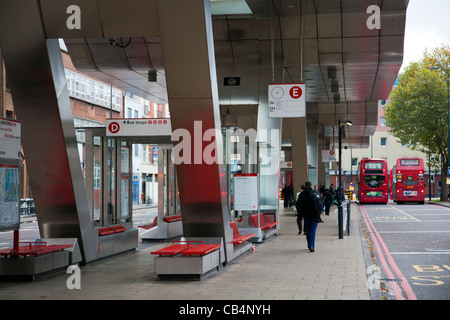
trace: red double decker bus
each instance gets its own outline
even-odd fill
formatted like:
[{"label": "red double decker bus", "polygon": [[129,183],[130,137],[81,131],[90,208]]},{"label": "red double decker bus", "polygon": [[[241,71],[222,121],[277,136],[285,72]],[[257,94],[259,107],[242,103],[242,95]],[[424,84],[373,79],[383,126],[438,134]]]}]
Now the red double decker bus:
[{"label": "red double decker bus", "polygon": [[362,159],[358,165],[358,176],[359,178],[357,182],[357,196],[360,203],[388,203],[388,186],[389,185],[388,174],[387,161],[383,159]]},{"label": "red double decker bus", "polygon": [[424,179],[424,163],[422,158],[401,158],[396,160],[396,166],[393,167],[393,177],[392,188],[393,200],[398,203],[409,202],[416,202],[424,204],[425,200]]}]

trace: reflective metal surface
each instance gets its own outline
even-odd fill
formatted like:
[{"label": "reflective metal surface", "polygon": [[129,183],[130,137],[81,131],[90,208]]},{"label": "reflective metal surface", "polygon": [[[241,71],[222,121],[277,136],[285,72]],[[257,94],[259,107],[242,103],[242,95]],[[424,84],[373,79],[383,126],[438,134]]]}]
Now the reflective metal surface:
[{"label": "reflective metal surface", "polygon": [[96,249],[92,243],[94,239],[78,153],[70,103],[58,40],[46,40],[41,19],[40,8],[37,1],[1,1],[0,6],[0,40],[15,108],[18,118],[22,123],[22,141],[35,202],[41,237],[46,238],[79,238],[85,262],[94,258]]},{"label": "reflective metal surface", "polygon": [[[273,78],[275,82],[305,82],[307,87],[307,112],[309,120],[317,122],[321,136],[336,130],[337,120],[351,120],[354,124],[349,133],[349,137],[367,137],[373,134],[377,119],[376,107],[369,107],[379,100],[387,98],[402,62],[405,19],[408,0],[353,0],[349,1],[329,0],[306,1],[302,0],[246,0],[247,4],[252,13],[240,14],[213,14],[212,22],[219,94],[219,104],[224,105],[253,105],[261,103],[260,98],[266,88],[261,85],[263,77]],[[86,29],[69,32],[64,26],[65,21],[50,14],[58,9],[57,0],[42,1],[47,33],[52,36],[64,37],[74,62],[77,68],[125,89],[149,98],[156,102],[167,101],[164,63],[160,29],[161,15],[156,14],[157,1],[114,1],[114,6],[106,1],[91,1],[99,5],[92,12],[97,20],[90,19]],[[366,23],[370,16],[366,11],[370,5],[378,5],[381,10],[381,29],[369,29]],[[129,47],[121,48],[109,44],[108,37],[125,37],[120,41],[127,41],[132,36]],[[239,76],[241,80],[240,86],[231,87],[222,85],[225,76]],[[368,142],[366,138],[353,141],[344,139],[344,144],[365,147]],[[157,70],[158,78],[156,83],[148,82],[147,73],[148,69]],[[339,85],[336,93],[331,86],[333,79]],[[145,11],[149,17],[144,21],[138,21]],[[103,30],[103,39],[93,39],[99,37],[98,27]],[[329,69],[335,72],[334,79],[329,78]],[[334,93],[339,94],[338,104],[334,102]],[[146,25],[139,29],[134,26],[138,22]],[[223,1],[231,8],[233,1]],[[127,15],[123,15],[124,6],[128,7]],[[265,61],[263,69],[260,61]],[[165,22],[172,19],[164,17]],[[189,63],[194,66],[194,59]],[[51,28],[57,25],[61,28]]]},{"label": "reflective metal surface", "polygon": [[[232,234],[229,224],[225,174],[222,158],[223,143],[219,110],[214,52],[210,10],[208,0],[183,1],[185,0],[169,1],[162,0],[158,2],[159,17],[170,16],[171,19],[160,21],[161,34],[171,116],[171,125],[174,132],[180,129],[189,134],[178,141],[174,141],[173,157],[177,167],[177,175],[184,237],[224,237],[225,252],[232,250],[231,240]],[[177,151],[182,142],[186,147],[182,152],[189,152],[190,156],[180,163],[181,152]],[[205,155],[212,155],[216,163],[208,164]],[[211,138],[204,134],[210,129],[217,129]],[[208,145],[216,152],[208,151]],[[189,139],[188,143],[182,139]]]},{"label": "reflective metal surface", "polygon": [[[258,105],[261,112],[266,104],[269,82],[305,82],[307,87],[307,124],[316,125],[319,138],[335,136],[337,120],[352,120],[353,126],[346,129],[345,145],[364,147],[375,130],[377,119],[377,100],[387,98],[402,62],[405,19],[408,0],[280,0],[245,0],[251,14],[219,14],[211,16],[209,0],[72,0],[69,5],[78,5],[82,13],[81,29],[67,28],[67,1],[53,0],[2,0],[0,4],[0,39],[17,115],[23,124],[23,143],[28,163],[42,231],[44,237],[75,236],[80,239],[91,239],[92,232],[78,157],[68,95],[57,41],[48,38],[64,38],[75,66],[86,73],[156,102],[169,102],[173,129],[185,128],[191,135],[190,149],[204,151],[211,141],[195,142],[209,129],[220,129],[221,116],[218,105]],[[179,164],[178,177],[185,236],[229,236],[224,165],[206,165],[202,160],[197,164]],[[381,29],[368,29],[366,23],[370,15],[365,12],[371,4],[381,7]],[[240,86],[223,86],[224,76],[241,76]],[[157,70],[157,82],[149,81],[148,72]],[[216,135],[215,150],[222,150],[222,138]],[[94,253],[85,251],[87,261]],[[269,128],[283,128],[279,122]],[[196,121],[201,121],[201,130],[195,127]]]}]

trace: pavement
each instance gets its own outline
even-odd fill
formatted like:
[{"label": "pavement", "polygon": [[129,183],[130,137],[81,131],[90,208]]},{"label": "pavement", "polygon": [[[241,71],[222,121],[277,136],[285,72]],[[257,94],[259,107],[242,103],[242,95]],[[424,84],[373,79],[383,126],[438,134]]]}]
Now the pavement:
[{"label": "pavement", "polygon": [[362,231],[358,205],[352,202],[351,211],[350,236],[345,233],[344,239],[339,239],[336,215],[333,208],[330,212],[330,216],[323,216],[324,223],[319,223],[317,231],[315,252],[311,253],[307,248],[306,237],[298,234],[295,212],[291,209],[280,209],[280,230],[278,235],[272,237],[257,245],[255,251],[250,250],[200,281],[159,280],[154,272],[154,256],[151,251],[167,246],[167,243],[155,242],[141,242],[136,250],[81,266],[81,289],[68,289],[67,282],[70,275],[64,272],[31,282],[0,282],[0,300],[184,300],[372,300],[382,299],[377,295],[372,294],[366,285],[368,259],[367,246]]},{"label": "pavement", "polygon": [[426,202],[424,203],[437,205],[445,207],[450,207],[450,202],[446,202],[433,200],[434,201],[424,201]]}]

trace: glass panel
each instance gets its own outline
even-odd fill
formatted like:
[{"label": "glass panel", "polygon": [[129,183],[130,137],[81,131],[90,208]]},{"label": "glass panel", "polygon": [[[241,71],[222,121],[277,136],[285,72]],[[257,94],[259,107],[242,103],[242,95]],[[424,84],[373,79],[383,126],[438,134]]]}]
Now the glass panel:
[{"label": "glass panel", "polygon": [[130,180],[130,166],[129,159],[130,149],[127,145],[125,141],[121,143],[120,164],[121,169],[120,176],[120,210],[120,221],[125,222],[130,221],[130,214],[129,210],[130,206],[130,196],[129,198],[130,190],[129,182]]},{"label": "glass panel", "polygon": [[107,168],[106,172],[107,176],[105,180],[107,184],[106,187],[107,193],[106,197],[107,199],[106,214],[106,218],[104,222],[105,225],[110,224],[114,224],[113,219],[115,215],[115,208],[116,204],[115,197],[115,174],[116,160],[115,153],[116,149],[115,144],[115,139],[108,139],[107,146]]},{"label": "glass panel", "polygon": [[102,205],[102,168],[101,164],[102,160],[102,141],[101,137],[93,137],[93,211],[92,209],[93,214],[93,218],[94,222],[100,222],[101,217]]},{"label": "glass panel", "polygon": [[402,181],[403,185],[417,185],[418,183],[418,181],[417,180],[413,180],[407,179],[409,180],[404,180]]}]

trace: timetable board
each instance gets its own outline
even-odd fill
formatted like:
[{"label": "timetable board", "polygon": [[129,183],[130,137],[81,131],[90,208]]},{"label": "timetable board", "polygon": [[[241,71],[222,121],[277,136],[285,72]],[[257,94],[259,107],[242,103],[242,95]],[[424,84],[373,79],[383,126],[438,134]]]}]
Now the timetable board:
[{"label": "timetable board", "polygon": [[258,174],[254,173],[247,174],[234,174],[234,210],[239,211],[255,211],[259,210],[259,179]]}]

